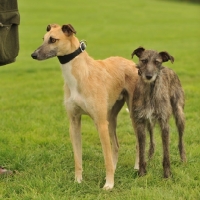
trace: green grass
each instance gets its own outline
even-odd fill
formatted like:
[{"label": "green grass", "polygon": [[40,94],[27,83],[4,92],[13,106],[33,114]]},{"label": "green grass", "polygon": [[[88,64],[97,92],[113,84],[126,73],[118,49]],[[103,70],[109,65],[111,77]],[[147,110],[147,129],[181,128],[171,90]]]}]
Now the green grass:
[{"label": "green grass", "polygon": [[[200,95],[200,67],[199,63],[200,45],[200,5],[185,2],[173,1],[144,0],[104,1],[81,0],[73,1],[60,0],[56,1],[51,0],[35,1],[31,4],[25,0],[19,0],[19,7],[21,16],[20,35],[20,52],[16,62],[0,68],[0,164],[18,172],[13,177],[0,177],[0,199],[25,200],[34,199],[39,200],[54,199],[59,200],[70,199],[107,199],[111,200],[132,199],[142,200],[146,199],[193,200],[200,199],[200,175],[199,171],[200,161],[200,105],[199,101]],[[123,107],[118,119],[118,136],[120,144],[120,151],[119,160],[115,176],[115,188],[109,192],[101,190],[104,183],[105,171],[102,152],[98,134],[91,119],[84,115],[82,124],[84,180],[82,184],[74,183],[74,165],[73,154],[68,131],[69,126],[63,103],[63,81],[59,64],[56,58],[40,62],[31,59],[30,55],[41,43],[46,27],[50,23],[66,24],[71,23],[76,30],[78,39],[86,39],[88,45],[87,50],[90,55],[96,59],[102,59],[115,54],[130,59],[132,51],[139,46],[160,51],[165,50],[175,57],[175,64],[165,64],[175,70],[179,76],[186,94],[186,104],[185,109],[186,121],[185,140],[188,162],[184,164],[180,163],[177,147],[178,138],[173,119],[171,121],[171,141],[170,146],[172,177],[168,180],[162,179],[162,148],[159,129],[155,130],[157,148],[154,157],[148,164],[148,173],[145,177],[139,178],[133,168],[135,155],[135,136],[127,113]],[[133,58],[136,63],[137,58]]]}]

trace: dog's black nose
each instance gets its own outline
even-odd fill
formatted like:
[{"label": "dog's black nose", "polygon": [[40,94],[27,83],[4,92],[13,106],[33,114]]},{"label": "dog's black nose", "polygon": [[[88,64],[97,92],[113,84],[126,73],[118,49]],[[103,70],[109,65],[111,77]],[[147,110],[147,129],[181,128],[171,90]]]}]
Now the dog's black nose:
[{"label": "dog's black nose", "polygon": [[153,76],[151,75],[146,75],[146,79],[150,80]]},{"label": "dog's black nose", "polygon": [[33,59],[37,59],[37,54],[35,52],[31,54],[31,56]]}]

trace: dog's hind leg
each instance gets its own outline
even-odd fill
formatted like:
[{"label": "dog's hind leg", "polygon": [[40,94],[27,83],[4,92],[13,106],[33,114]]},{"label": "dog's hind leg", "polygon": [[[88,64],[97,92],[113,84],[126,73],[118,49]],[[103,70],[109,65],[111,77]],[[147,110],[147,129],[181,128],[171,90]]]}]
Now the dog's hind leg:
[{"label": "dog's hind leg", "polygon": [[182,162],[186,162],[187,161],[186,156],[184,145],[183,138],[184,129],[185,125],[185,120],[184,116],[183,109],[182,107],[177,105],[176,108],[172,108],[175,110],[173,111],[176,123],[177,128],[179,133],[179,145],[178,143],[179,151],[181,159]]},{"label": "dog's hind leg", "polygon": [[[171,103],[172,109],[176,124],[179,135],[179,144],[178,142],[179,151],[182,163],[187,161],[186,156],[183,139],[184,132],[185,126],[184,106],[184,94],[181,88],[181,86],[178,87],[180,88],[177,88],[174,94],[171,99]],[[178,80],[175,80],[179,82],[178,78],[175,78]]]},{"label": "dog's hind leg", "polygon": [[125,97],[126,97],[126,101],[130,114],[130,116],[132,124],[136,138],[136,152],[135,161],[134,168],[135,170],[139,170],[139,145],[137,133],[136,124],[133,118],[133,110],[132,106],[133,94],[133,89],[129,89],[128,91],[129,91]]},{"label": "dog's hind leg", "polygon": [[75,116],[77,117],[71,116],[69,114],[70,122],[70,127],[69,132],[70,130],[70,136],[72,143],[74,153],[75,167],[75,181],[78,181],[76,182],[81,183],[82,179],[82,150],[81,133],[81,116]]},{"label": "dog's hind leg", "polygon": [[111,140],[112,146],[112,154],[113,160],[114,168],[115,170],[117,165],[118,159],[118,155],[119,145],[116,132],[117,120],[117,116],[119,112],[123,106],[125,102],[123,98],[122,100],[120,100],[116,101],[116,102],[111,111],[108,117],[109,127],[109,132]]}]

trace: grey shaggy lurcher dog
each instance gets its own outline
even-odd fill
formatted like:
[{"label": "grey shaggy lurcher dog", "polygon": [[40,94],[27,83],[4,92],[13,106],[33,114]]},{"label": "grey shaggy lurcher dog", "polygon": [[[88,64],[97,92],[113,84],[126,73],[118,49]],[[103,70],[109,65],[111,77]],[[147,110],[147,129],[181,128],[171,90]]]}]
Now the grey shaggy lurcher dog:
[{"label": "grey shaggy lurcher dog", "polygon": [[132,56],[136,55],[139,59],[139,64],[137,65],[138,73],[140,77],[137,82],[133,97],[132,108],[132,115],[134,127],[136,134],[138,138],[139,148],[139,175],[142,176],[146,173],[145,150],[145,129],[146,127],[150,134],[150,140],[149,157],[151,158],[154,152],[153,131],[156,122],[158,122],[160,126],[162,135],[163,151],[163,159],[164,177],[167,178],[171,175],[170,169],[169,148],[169,120],[171,115],[173,114],[175,119],[179,135],[179,144],[178,144],[181,160],[186,163],[186,158],[183,140],[183,137],[185,121],[183,109],[184,109],[184,93],[180,81],[178,77],[173,70],[162,66],[162,62],[165,62],[169,60],[173,63],[174,59],[171,55],[166,52],[158,52],[151,50],[145,50],[142,46],[133,51]]}]

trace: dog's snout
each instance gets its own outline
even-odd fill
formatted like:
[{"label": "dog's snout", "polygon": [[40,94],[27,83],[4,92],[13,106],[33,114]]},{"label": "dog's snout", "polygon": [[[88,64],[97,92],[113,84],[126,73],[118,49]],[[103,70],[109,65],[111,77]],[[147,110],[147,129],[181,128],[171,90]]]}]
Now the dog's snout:
[{"label": "dog's snout", "polygon": [[151,75],[146,75],[146,79],[148,80],[152,79],[153,76]]},{"label": "dog's snout", "polygon": [[31,54],[31,56],[33,59],[37,59],[37,54],[35,52]]}]

